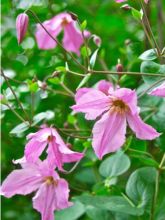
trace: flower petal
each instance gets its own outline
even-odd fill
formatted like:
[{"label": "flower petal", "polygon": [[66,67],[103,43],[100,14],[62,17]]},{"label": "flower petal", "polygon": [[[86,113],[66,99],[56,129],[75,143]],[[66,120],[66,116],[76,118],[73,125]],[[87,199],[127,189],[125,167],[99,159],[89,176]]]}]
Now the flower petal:
[{"label": "flower petal", "polygon": [[70,192],[67,181],[63,179],[59,179],[61,180],[58,180],[58,183],[56,189],[56,207],[58,210],[66,208],[72,205],[72,203],[68,201],[69,197],[69,192]]},{"label": "flower petal", "polygon": [[64,32],[63,45],[66,50],[76,53],[79,57],[80,54],[80,50],[79,52],[80,47],[83,43],[83,40],[81,32],[79,31],[75,25],[75,21],[71,22],[64,26]]},{"label": "flower petal", "polygon": [[147,94],[154,96],[156,96],[165,97],[165,82],[162,83],[162,84],[155,88],[150,92]]},{"label": "flower petal", "polygon": [[97,89],[99,90],[107,95],[109,95],[108,91],[111,89],[113,90],[113,87],[112,83],[109,82],[105,80],[103,80],[99,81],[99,83],[97,85]]},{"label": "flower petal", "polygon": [[56,208],[56,193],[55,186],[53,184],[49,184],[43,183],[40,187],[35,196],[34,198],[33,196],[33,208],[37,210],[37,211],[41,213],[42,219],[43,220],[54,220],[54,211]]},{"label": "flower petal", "polygon": [[91,89],[91,90],[80,97],[77,102],[76,105],[72,106],[72,109],[76,112],[81,112],[86,113],[85,118],[88,120],[93,120],[97,118],[99,116],[109,108],[109,99],[105,94],[100,91],[99,91],[96,89]]},{"label": "flower petal", "polygon": [[1,191],[4,196],[9,198],[17,194],[25,195],[30,193],[34,191],[38,188],[41,183],[42,179],[41,175],[38,169],[31,166],[31,167],[23,169],[17,170],[15,170],[9,174],[5,180],[4,181],[2,185]]},{"label": "flower petal", "polygon": [[127,120],[131,129],[135,132],[137,138],[145,140],[151,140],[156,138],[160,136],[160,133],[159,133],[151,126],[143,122],[139,115],[137,114],[134,115],[130,113],[128,113],[126,117],[127,117]]},{"label": "flower petal", "polygon": [[104,114],[100,120],[96,122],[94,126],[92,131],[93,135],[93,139],[92,144],[93,147],[95,152],[99,159],[102,159],[103,156],[108,153],[113,152],[117,150],[123,145],[125,141],[126,125],[126,120],[125,115],[120,114],[111,112],[112,113],[108,112]]},{"label": "flower petal", "polygon": [[34,139],[31,140],[26,144],[25,149],[25,156],[27,161],[32,162],[36,162],[44,150],[47,144],[47,142],[43,141],[45,142],[39,142]]}]

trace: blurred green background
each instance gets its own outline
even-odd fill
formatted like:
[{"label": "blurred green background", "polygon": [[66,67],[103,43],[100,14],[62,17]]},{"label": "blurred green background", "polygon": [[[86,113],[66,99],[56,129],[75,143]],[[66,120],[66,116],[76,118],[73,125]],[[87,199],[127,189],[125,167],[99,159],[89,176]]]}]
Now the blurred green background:
[{"label": "blurred green background", "polygon": [[[23,84],[12,81],[10,82],[29,115],[36,114],[50,110],[50,120],[46,123],[53,124],[62,129],[67,123],[69,128],[74,128],[75,124],[82,129],[87,129],[92,128],[93,122],[85,121],[83,115],[72,116],[70,106],[74,104],[73,98],[54,93],[55,90],[64,91],[57,81],[48,81],[48,87],[53,90],[47,91],[38,88],[34,82],[34,78],[42,81],[47,76],[51,75],[57,67],[66,65],[64,59],[65,55],[59,47],[52,50],[46,51],[39,50],[36,43],[34,34],[36,23],[31,15],[27,34],[22,44],[18,46],[16,35],[15,22],[17,15],[27,9],[31,1],[26,0],[22,1],[18,0],[8,1],[2,0],[2,67],[6,75],[13,79],[25,82],[29,79],[29,87]],[[114,0],[52,0],[46,1],[38,0],[33,2],[31,9],[37,14],[41,21],[44,21],[63,11],[70,11],[76,13],[81,22],[87,19],[87,29],[93,34],[100,36],[102,43],[95,67],[95,69],[105,69],[114,70],[118,59],[120,59],[125,71],[132,71],[139,72],[141,61],[138,56],[151,47],[145,37],[141,25],[132,17],[131,12],[120,9],[120,4],[116,4]],[[77,138],[68,138],[66,134],[61,134],[65,140],[73,145],[75,150],[82,151],[85,146],[89,146],[86,158],[83,159],[79,166],[71,175],[64,176],[69,182],[71,190],[71,197],[75,197],[85,192],[92,192],[97,195],[118,195],[117,190],[112,188],[106,188],[98,171],[100,162],[96,158],[91,148],[91,144],[90,140],[84,140]],[[12,159],[17,159],[23,156],[24,148],[26,141],[26,136],[29,132],[36,131],[34,128],[22,130],[11,134],[12,129],[22,122],[4,106],[2,106],[2,153],[1,157],[2,171],[2,181],[17,166],[12,164]],[[40,219],[40,215],[33,209],[31,201],[32,195],[27,196],[16,196],[10,199],[2,198],[2,220],[35,220]],[[92,219],[99,220],[103,220],[148,219],[148,215],[141,218],[124,214],[109,212],[98,212],[89,208],[87,213],[84,207],[79,201],[76,206],[71,212],[71,216],[67,213],[61,214],[57,213],[57,220],[77,220],[75,219],[88,220]],[[162,21],[158,18],[165,8],[158,8],[158,1],[152,1],[147,10],[155,37],[162,50],[165,36]],[[130,147],[144,151],[149,150],[159,162],[161,152],[165,150],[164,144],[165,140],[162,138],[155,143],[151,143],[148,147],[147,141],[137,141],[134,138]],[[128,177],[133,170],[143,165],[149,165],[139,158],[134,157],[130,158],[132,163],[131,168],[125,175],[121,177],[118,187],[123,190]],[[139,77],[125,76],[121,82],[121,86],[132,88],[147,88],[143,84],[143,80]],[[24,118],[23,112],[18,107],[9,90],[4,82],[2,82],[2,93],[4,93],[15,110]],[[74,92],[82,78],[71,75],[65,75],[65,84]],[[152,98],[144,97],[140,103],[145,106],[164,106],[161,99],[153,97]],[[151,117],[148,122],[153,125],[160,131],[165,128],[164,121],[162,121],[163,116],[159,114],[159,121]],[[93,75],[89,81],[87,86],[92,86],[100,79],[107,78],[103,75]],[[82,71],[68,58],[69,67],[73,70],[82,73]],[[90,40],[89,47],[93,53],[96,49],[96,45]],[[135,8],[140,9],[138,1],[129,1]],[[35,93],[31,95],[31,83]],[[34,101],[34,110],[31,109],[31,102]],[[152,148],[152,146],[161,146],[161,151],[158,147]],[[65,169],[69,169],[72,165],[67,165]],[[82,135],[90,135],[90,131]],[[149,114],[144,112],[144,118]],[[83,62],[82,58],[78,58],[80,62]],[[162,6],[165,7],[164,0]],[[164,218],[156,218],[160,220]],[[40,124],[45,121],[40,121]]]}]

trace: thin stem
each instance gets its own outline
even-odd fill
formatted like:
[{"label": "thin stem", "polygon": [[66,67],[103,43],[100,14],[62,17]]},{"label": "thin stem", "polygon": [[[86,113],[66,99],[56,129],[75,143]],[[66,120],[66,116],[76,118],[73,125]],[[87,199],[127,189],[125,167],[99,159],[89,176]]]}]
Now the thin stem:
[{"label": "thin stem", "polygon": [[154,220],[155,210],[157,202],[157,200],[159,189],[159,182],[161,170],[165,161],[165,153],[164,153],[161,161],[159,165],[159,169],[157,170],[155,184],[155,190],[154,194],[153,199],[151,210],[150,220]]},{"label": "thin stem", "polygon": [[55,41],[56,43],[57,44],[67,53],[78,66],[82,69],[86,71],[86,69],[83,65],[78,62],[76,58],[71,54],[73,53],[71,53],[65,49],[61,43],[55,38],[54,38],[42,23],[38,17],[33,11],[29,10],[26,11],[29,12],[30,12],[35,19],[41,26],[45,31],[51,38],[51,39]]},{"label": "thin stem", "polygon": [[[99,70],[88,70],[88,73],[95,74],[107,74],[118,75],[122,75],[126,74],[124,75],[137,76],[151,76],[160,77],[164,77],[165,79],[165,75],[163,74],[146,73],[134,72],[117,72],[113,71]],[[67,72],[75,75],[82,76],[84,77],[84,74],[82,74],[69,70],[67,70]]]},{"label": "thin stem", "polygon": [[35,99],[34,101],[35,95],[32,91],[31,93],[31,120],[33,120],[34,112],[34,103]]},{"label": "thin stem", "polygon": [[1,73],[5,80],[7,84],[15,98],[18,103],[18,104],[24,113],[26,117],[26,118],[29,122],[30,123],[29,117],[25,110],[24,109],[20,101],[17,97],[15,92],[10,84],[8,79],[5,75],[2,69],[1,68]]},{"label": "thin stem", "polygon": [[[63,173],[68,174],[72,173],[77,167],[79,164],[81,160],[77,161],[69,171],[64,170],[66,171],[62,171]],[[85,154],[87,150],[87,148],[84,148],[83,152],[81,153]]]},{"label": "thin stem", "polygon": [[145,18],[148,29],[149,30],[154,43],[156,48],[157,48],[158,55],[160,56],[161,54],[161,52],[158,45],[156,41],[153,33],[151,27],[146,13],[145,8],[143,4],[142,0],[140,0],[140,2]]},{"label": "thin stem", "polygon": [[75,96],[73,92],[62,82],[60,82],[60,84],[63,88],[66,92],[67,90],[67,94],[68,92],[72,98],[73,97]]},{"label": "thin stem", "polygon": [[5,105],[10,109],[13,113],[14,114],[23,122],[27,122],[13,109],[9,104],[6,103]]},{"label": "thin stem", "polygon": [[133,207],[135,207],[135,204],[131,201],[129,197],[123,193],[120,194],[128,201],[128,203]]}]

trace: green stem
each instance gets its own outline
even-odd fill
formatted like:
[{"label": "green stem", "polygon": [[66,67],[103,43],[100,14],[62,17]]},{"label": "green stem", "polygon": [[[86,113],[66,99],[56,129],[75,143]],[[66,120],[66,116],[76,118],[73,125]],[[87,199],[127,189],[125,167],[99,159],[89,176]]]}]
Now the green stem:
[{"label": "green stem", "polygon": [[13,113],[14,114],[23,122],[27,122],[13,109],[12,108],[9,104],[5,104]]}]

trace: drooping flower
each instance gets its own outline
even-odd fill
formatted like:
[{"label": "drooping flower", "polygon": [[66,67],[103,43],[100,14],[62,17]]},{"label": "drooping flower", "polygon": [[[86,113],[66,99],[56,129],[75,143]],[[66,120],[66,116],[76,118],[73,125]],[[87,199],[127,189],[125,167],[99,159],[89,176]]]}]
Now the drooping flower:
[{"label": "drooping flower", "polygon": [[38,132],[29,134],[26,138],[30,141],[26,144],[25,149],[25,154],[26,160],[30,162],[36,162],[46,147],[47,146],[48,146],[47,151],[48,156],[47,158],[49,162],[53,167],[54,163],[58,168],[58,169],[63,170],[62,166],[65,163],[73,162],[78,161],[84,156],[83,153],[75,152],[69,149],[62,139],[58,133],[55,128],[50,127],[52,128],[44,127],[46,128],[41,128]]},{"label": "drooping flower", "polygon": [[28,25],[29,21],[29,18],[27,14],[23,13],[22,13],[18,15],[16,19],[16,26],[17,36],[18,44],[20,44],[22,42],[27,30]]},{"label": "drooping flower", "polygon": [[[83,43],[83,39],[82,34],[78,28],[76,26],[76,21],[72,19],[71,15],[68,13],[60,13],[51,19],[44,22],[43,24],[44,26],[55,39],[63,29],[64,33],[63,42],[63,47],[68,51],[76,53],[78,55],[80,55],[79,49]],[[36,38],[37,42],[39,48],[42,49],[46,50],[47,49],[51,49],[55,48],[56,44],[56,43],[45,31],[41,26],[40,24],[37,24]],[[84,32],[86,36],[87,35],[88,37],[89,32]]]},{"label": "drooping flower", "polygon": [[125,141],[126,129],[126,124],[128,123],[130,127],[135,133],[137,138],[141,139],[152,140],[160,135],[155,129],[143,122],[139,115],[139,108],[137,105],[137,96],[135,91],[127,88],[119,88],[119,87],[115,90],[113,89],[112,84],[104,80],[101,80],[96,88],[83,88],[78,90],[75,97],[76,101],[76,105],[72,106],[72,109],[76,112],[81,112],[85,113],[85,118],[88,120],[94,120],[99,117],[98,121],[95,124],[92,131],[93,136],[92,145],[97,156],[100,160],[105,154],[116,151],[123,145]]},{"label": "drooping flower", "polygon": [[17,194],[26,195],[36,191],[36,193],[33,199],[33,208],[40,212],[43,220],[54,220],[54,210],[64,209],[72,205],[72,203],[68,201],[69,195],[69,189],[67,181],[59,177],[59,175],[54,170],[54,168],[50,167],[47,161],[39,161],[35,164],[27,163],[23,163],[22,169],[18,169],[11,172],[7,177],[2,184],[1,190],[1,194],[6,197],[9,198]]},{"label": "drooping flower", "polygon": [[150,92],[147,94],[154,96],[156,96],[165,97],[165,82],[162,83],[162,84],[155,88]]}]

